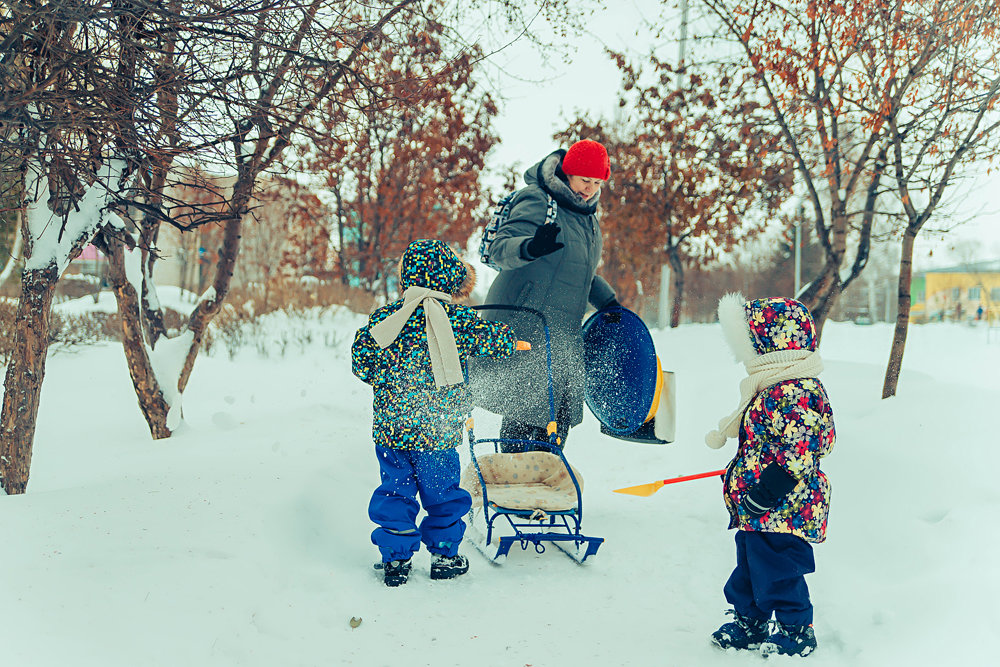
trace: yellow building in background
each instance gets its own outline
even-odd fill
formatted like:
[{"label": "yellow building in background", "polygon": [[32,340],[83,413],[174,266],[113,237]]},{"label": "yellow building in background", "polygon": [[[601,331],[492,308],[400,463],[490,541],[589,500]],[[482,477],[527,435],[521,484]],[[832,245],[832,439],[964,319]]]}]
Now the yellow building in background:
[{"label": "yellow building in background", "polygon": [[997,260],[928,271],[914,276],[911,286],[911,309],[910,318],[912,322],[985,320],[994,323],[1000,323],[1000,260]]}]

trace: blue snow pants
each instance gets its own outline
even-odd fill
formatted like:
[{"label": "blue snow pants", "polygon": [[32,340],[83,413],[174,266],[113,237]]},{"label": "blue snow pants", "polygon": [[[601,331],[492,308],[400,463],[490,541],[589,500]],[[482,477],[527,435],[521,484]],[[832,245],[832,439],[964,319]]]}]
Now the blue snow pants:
[{"label": "blue snow pants", "polygon": [[759,620],[769,620],[772,614],[783,624],[802,626],[812,624],[813,612],[804,575],[816,571],[812,546],[800,537],[790,534],[738,530],[735,537],[737,552],[737,564],[724,588],[725,597],[738,613]]},{"label": "blue snow pants", "polygon": [[[369,505],[369,518],[379,526],[371,534],[372,543],[378,546],[383,562],[409,559],[419,548],[422,541],[431,553],[448,556],[456,555],[465,530],[463,518],[471,508],[471,495],[459,486],[460,476],[460,460],[456,449],[429,451],[397,450],[375,446],[380,468],[381,485],[374,492]],[[422,505],[426,514],[418,528],[415,520]]]}]

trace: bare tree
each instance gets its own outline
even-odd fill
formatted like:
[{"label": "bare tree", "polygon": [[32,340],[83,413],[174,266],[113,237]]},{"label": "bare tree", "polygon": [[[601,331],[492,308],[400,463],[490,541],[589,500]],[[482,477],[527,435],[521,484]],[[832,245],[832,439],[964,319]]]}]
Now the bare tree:
[{"label": "bare tree", "polygon": [[[164,120],[184,110],[185,121],[166,128],[176,134],[175,143],[201,143],[196,148],[212,156],[220,167],[236,172],[230,190],[218,193],[221,203],[187,222],[186,228],[213,219],[222,226],[222,238],[211,284],[201,296],[181,332],[166,332],[151,278],[156,237],[163,218],[161,211],[169,183],[167,169],[157,174],[129,237],[107,234],[102,239],[111,260],[111,277],[124,329],[124,345],[139,402],[154,437],[168,437],[181,418],[181,400],[206,333],[229,290],[240,247],[244,221],[251,210],[261,175],[280,167],[294,137],[305,130],[326,99],[336,98],[357,73],[374,44],[392,41],[399,26],[422,21],[417,0],[366,3],[349,6],[328,0],[305,3],[279,0],[256,4],[246,12],[228,12],[221,21],[209,12],[204,15],[204,43],[186,54],[187,63],[172,62],[169,69],[186,73],[173,79],[185,85],[174,94],[170,89],[158,100]],[[190,87],[191,72],[211,72],[198,87]],[[197,102],[186,110],[180,106],[185,99]],[[186,26],[192,26],[192,17],[184,17]],[[129,275],[141,277],[140,287]],[[170,366],[165,359],[183,360]],[[220,41],[216,37],[220,32],[228,37]]]},{"label": "bare tree", "polygon": [[1000,30],[1000,6],[991,1],[939,0],[922,11],[898,12],[884,18],[897,24],[899,31],[916,36],[903,47],[883,44],[885,62],[897,65],[900,72],[896,82],[899,98],[909,99],[905,112],[889,114],[886,126],[891,145],[889,169],[904,217],[898,289],[897,315],[892,346],[883,384],[882,398],[895,396],[907,337],[911,300],[912,260],[916,238],[929,220],[937,213],[945,195],[968,165],[997,156],[1000,122],[997,103],[1000,98],[1000,45],[995,38]]},{"label": "bare tree", "polygon": [[[612,177],[601,203],[605,213],[605,274],[628,301],[637,300],[639,285],[646,285],[655,296],[658,292],[660,266],[668,262],[672,270],[672,300],[670,327],[678,327],[684,301],[685,268],[707,264],[725,252],[757,235],[789,194],[793,178],[792,164],[776,149],[773,135],[760,129],[760,105],[723,70],[694,68],[679,70],[651,55],[644,65],[648,72],[627,62],[621,54],[610,53],[622,73],[623,85],[619,103],[633,123],[612,129],[579,118],[556,137],[567,143],[578,138],[595,138],[608,145],[613,165]],[[651,261],[635,262],[637,256]]]},{"label": "bare tree", "polygon": [[263,310],[268,311],[271,304],[271,292],[278,283],[294,276],[328,274],[330,212],[315,192],[291,179],[271,177],[264,182],[256,198],[249,225],[253,232],[245,235],[236,277],[238,284],[250,286],[263,293]]},{"label": "bare tree", "polygon": [[[393,99],[389,91],[406,84],[406,79],[373,80],[366,63],[395,44],[404,49],[410,36],[424,24],[431,33],[446,18],[466,9],[440,0],[235,0],[222,4],[209,0],[149,2],[142,0],[81,0],[70,3],[6,2],[0,13],[0,154],[17,175],[17,190],[26,194],[22,224],[25,263],[12,360],[7,369],[0,438],[0,473],[5,492],[20,493],[26,488],[47,344],[47,334],[53,290],[65,266],[92,240],[106,253],[123,329],[123,347],[140,405],[154,439],[168,436],[181,414],[181,400],[209,325],[229,290],[243,231],[262,174],[286,170],[295,137],[315,137],[312,120],[333,99],[334,117],[345,120],[362,108],[354,94],[365,90],[366,100]],[[222,229],[211,285],[202,293],[182,331],[167,331],[152,278],[160,229],[165,223],[187,232],[209,224]],[[177,186],[214,187],[188,180],[192,164],[232,177],[231,187],[215,189],[199,203],[176,199]],[[440,67],[427,70],[423,77],[445,76],[451,62],[474,52],[452,28],[456,50],[438,55]],[[477,0],[469,5],[516,19],[526,16],[514,0]],[[568,0],[544,0],[542,9],[549,16],[573,13]]]},{"label": "bare tree", "polygon": [[55,3],[7,2],[0,17],[0,152],[15,176],[14,190],[23,193],[24,207],[20,217],[25,265],[21,278],[21,293],[13,336],[13,352],[7,368],[3,405],[0,411],[0,482],[7,493],[22,493],[26,487],[41,386],[44,377],[51,307],[55,286],[63,270],[104,224],[114,224],[112,209],[134,180],[128,156],[115,151],[114,141],[123,109],[136,108],[137,91],[117,86],[117,41],[109,38],[132,13],[127,9],[112,9],[109,3]]},{"label": "bare tree", "polygon": [[702,0],[721,21],[726,33],[741,45],[754,80],[759,83],[787,149],[798,164],[798,175],[813,205],[816,230],[826,254],[826,264],[800,297],[812,310],[820,327],[838,294],[865,268],[872,240],[872,226],[876,215],[901,220],[902,248],[899,279],[897,324],[882,397],[894,394],[908,325],[913,245],[917,235],[938,208],[945,193],[969,163],[993,155],[989,143],[994,139],[1000,52],[996,38],[1000,21],[1000,6],[991,0],[946,0],[843,3],[837,0]]},{"label": "bare tree", "polygon": [[[307,169],[319,175],[335,197],[336,268],[342,280],[356,283],[365,289],[389,296],[396,260],[411,240],[430,236],[463,245],[472,232],[477,213],[485,208],[485,194],[479,182],[487,154],[497,140],[489,126],[497,111],[493,98],[478,87],[474,75],[478,48],[460,55],[442,69],[440,60],[448,41],[441,25],[428,29],[416,25],[407,37],[405,47],[387,45],[366,65],[365,78],[384,82],[377,88],[360,82],[352,94],[359,104],[357,112],[341,120],[333,109],[322,120],[323,137],[307,150]],[[347,137],[337,135],[336,129],[350,133]]]},{"label": "bare tree", "polygon": [[840,293],[861,274],[867,262],[879,197],[883,193],[887,151],[890,145],[884,130],[887,118],[909,102],[896,89],[897,72],[887,68],[870,46],[906,38],[878,19],[883,5],[901,3],[849,3],[849,7],[833,0],[701,0],[721,22],[725,34],[741,46],[752,84],[757,86],[770,111],[777,134],[782,138],[783,148],[795,163],[799,184],[813,213],[815,233],[826,255],[820,270],[798,297],[811,309],[820,329]]},{"label": "bare tree", "polygon": [[[259,180],[270,171],[283,172],[300,164],[296,142],[323,146],[334,153],[354,137],[353,131],[375,112],[416,107],[427,100],[417,93],[451,80],[454,71],[465,71],[476,46],[458,42],[449,52],[440,47],[423,56],[423,67],[398,70],[384,67],[384,54],[425,54],[432,35],[442,33],[441,21],[453,10],[444,0],[385,0],[346,3],[338,0],[244,0],[245,4],[219,11],[207,3],[202,14],[176,10],[164,19],[184,25],[184,50],[155,52],[160,61],[157,134],[178,151],[160,153],[171,160],[179,150],[213,158],[218,169],[235,175],[230,189],[222,194],[222,204],[189,212],[186,220],[167,214],[171,173],[165,160],[148,171],[154,175],[145,201],[136,204],[135,226],[128,236],[108,233],[101,238],[111,261],[111,276],[125,333],[124,344],[139,402],[154,437],[167,437],[181,416],[181,400],[206,333],[229,290],[243,234],[243,224],[255,204]],[[194,308],[183,331],[166,333],[151,279],[158,228],[164,221],[186,229],[212,222],[222,227],[213,280]],[[471,6],[495,6],[523,16],[513,0],[479,0]],[[569,13],[568,3],[558,0],[547,11]],[[174,359],[184,357],[171,371],[155,358]],[[173,202],[178,209],[190,210],[190,202]],[[174,54],[169,62],[162,62],[164,52]],[[141,278],[140,289],[130,275]],[[128,260],[139,265],[129,271]],[[201,35],[200,45],[191,35]]]},{"label": "bare tree", "polygon": [[[360,4],[352,7],[331,1],[295,2],[244,0],[222,7],[210,2],[150,4],[110,2],[57,3],[39,8],[34,3],[14,4],[4,18],[0,138],[6,153],[15,156],[27,196],[24,230],[26,259],[12,360],[7,369],[0,441],[0,468],[7,493],[21,493],[26,486],[47,342],[48,321],[54,287],[67,263],[92,239],[106,252],[123,327],[124,349],[140,404],[154,437],[166,437],[180,415],[180,400],[208,325],[227,293],[239,247],[241,229],[259,176],[279,163],[293,136],[326,97],[333,96],[374,43],[391,38],[394,25],[416,21],[417,0]],[[159,228],[165,222],[186,230],[212,221],[223,224],[223,238],[213,284],[198,302],[184,331],[167,334],[151,277]],[[235,182],[221,205],[190,212],[190,202],[171,202],[168,194],[177,181],[176,160],[197,156],[236,173]]]}]

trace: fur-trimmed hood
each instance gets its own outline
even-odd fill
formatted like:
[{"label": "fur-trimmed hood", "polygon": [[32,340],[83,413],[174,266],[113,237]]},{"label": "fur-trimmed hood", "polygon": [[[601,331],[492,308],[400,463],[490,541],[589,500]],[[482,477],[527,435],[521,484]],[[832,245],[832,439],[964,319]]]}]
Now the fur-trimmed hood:
[{"label": "fur-trimmed hood", "polygon": [[599,199],[599,192],[589,200],[584,199],[570,188],[563,176],[561,166],[562,160],[566,153],[563,148],[555,151],[527,170],[524,175],[525,182],[529,185],[537,185],[555,199],[559,205],[580,214],[592,214],[597,210]]},{"label": "fur-trimmed hood", "polygon": [[728,293],[719,300],[718,317],[727,343],[738,361],[746,363],[761,355],[784,350],[796,350],[815,351],[817,347],[816,331],[814,321],[808,309],[798,301],[786,298],[767,298],[748,301],[739,293]]},{"label": "fur-trimmed hood", "polygon": [[400,260],[399,269],[400,285],[401,291],[405,291],[408,287],[415,286],[425,287],[452,295],[456,300],[467,297],[471,292],[475,284],[475,272],[471,265],[465,262],[444,242],[436,239],[421,239],[410,243]]}]

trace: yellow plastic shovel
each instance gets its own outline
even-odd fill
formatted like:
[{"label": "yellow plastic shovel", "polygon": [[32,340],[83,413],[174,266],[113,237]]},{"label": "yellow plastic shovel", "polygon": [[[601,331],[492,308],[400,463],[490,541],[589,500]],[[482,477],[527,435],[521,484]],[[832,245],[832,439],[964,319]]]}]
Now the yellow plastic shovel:
[{"label": "yellow plastic shovel", "polygon": [[647,497],[652,495],[665,485],[698,479],[724,475],[726,471],[726,469],[713,471],[677,477],[640,485],[613,490],[614,492],[639,496]]}]

